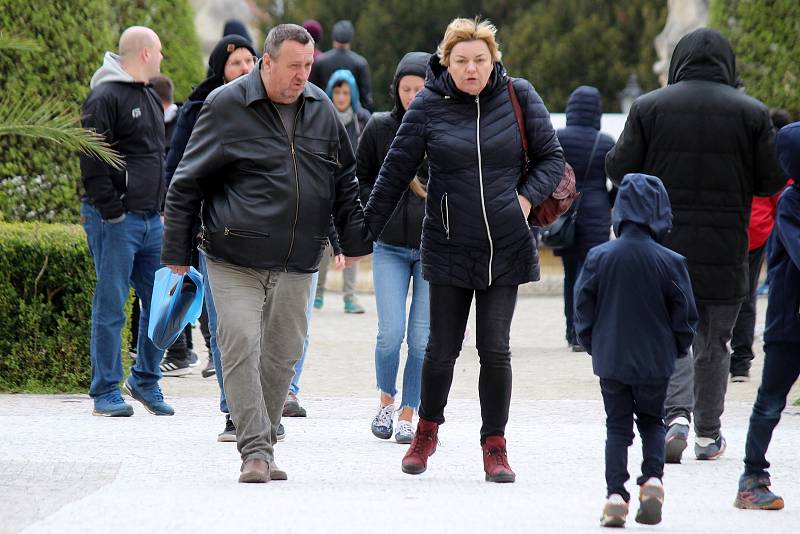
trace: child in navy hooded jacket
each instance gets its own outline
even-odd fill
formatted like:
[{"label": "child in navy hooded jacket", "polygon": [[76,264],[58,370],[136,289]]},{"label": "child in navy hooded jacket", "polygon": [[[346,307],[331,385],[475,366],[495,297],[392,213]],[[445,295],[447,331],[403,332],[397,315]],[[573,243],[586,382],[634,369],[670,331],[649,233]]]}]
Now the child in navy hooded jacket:
[{"label": "child in navy hooded jacket", "polygon": [[575,327],[578,340],[592,356],[594,373],[599,377],[607,418],[606,463],[607,501],[601,521],[604,526],[623,526],[630,497],[624,486],[629,477],[627,469],[627,449],[632,444],[634,416],[642,441],[643,455],[642,474],[638,479],[640,505],[636,521],[647,524],[660,523],[663,498],[662,478],[665,452],[664,404],[668,382],[675,366],[675,358],[688,356],[696,330],[698,319],[685,257],[659,244],[672,227],[671,207],[667,193],[658,177],[635,173],[624,176],[612,214],[613,229],[618,239],[595,247],[589,252],[575,288]]},{"label": "child in navy hooded jacket", "polygon": [[784,507],[783,499],[770,491],[769,463],[765,457],[773,432],[779,421],[790,390],[800,375],[800,181],[800,121],[782,127],[777,136],[776,144],[779,161],[785,173],[794,180],[794,184],[788,187],[780,197],[768,260],[770,283],[764,340],[765,357],[761,383],[751,414],[745,449],[745,470],[739,481],[739,488],[734,505],[738,508],[776,510]]}]

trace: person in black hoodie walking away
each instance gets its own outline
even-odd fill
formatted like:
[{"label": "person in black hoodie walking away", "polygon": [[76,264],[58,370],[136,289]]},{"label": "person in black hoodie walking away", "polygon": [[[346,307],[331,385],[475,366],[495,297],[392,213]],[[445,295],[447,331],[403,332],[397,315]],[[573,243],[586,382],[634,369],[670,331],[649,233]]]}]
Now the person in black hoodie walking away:
[{"label": "person in black hoodie walking away", "polygon": [[564,270],[564,309],[566,324],[566,339],[572,350],[578,352],[584,350],[575,337],[573,303],[574,286],[588,252],[593,247],[608,241],[611,224],[611,201],[607,190],[604,163],[606,154],[614,144],[614,139],[600,131],[602,113],[600,92],[596,87],[580,86],[571,93],[566,108],[566,127],[558,130],[557,134],[565,155],[565,160],[573,167],[576,177],[576,187],[581,195],[572,208],[576,210],[574,242],[569,246],[554,250],[554,254],[561,257]]},{"label": "person in black hoodie walking away", "polygon": [[640,504],[636,518],[638,523],[655,524],[660,522],[664,491],[662,483],[665,450],[664,403],[669,379],[674,369],[676,359],[688,356],[697,326],[697,314],[685,258],[659,244],[672,228],[672,214],[667,193],[658,177],[629,173],[622,181],[613,213],[613,227],[617,240],[593,248],[588,254],[575,288],[575,327],[578,340],[592,356],[593,370],[599,378],[606,413],[607,438],[605,451],[607,500],[601,521],[602,526],[624,527],[630,495],[624,487],[629,475],[627,469],[627,449],[632,444],[634,416],[641,437],[643,454],[642,473],[638,479]]},{"label": "person in black hoodie walking away", "polygon": [[159,365],[163,352],[154,345],[147,335],[150,303],[155,271],[160,267],[159,254],[163,230],[160,215],[165,189],[163,174],[164,134],[164,113],[159,99],[147,82],[159,73],[162,59],[160,38],[150,28],[135,26],[125,30],[119,40],[119,55],[107,51],[102,67],[95,72],[91,81],[91,91],[82,108],[82,126],[100,134],[121,153],[125,161],[123,169],[116,169],[89,155],[80,155],[80,166],[85,193],[81,207],[81,218],[95,266],[97,282],[93,299],[91,348],[92,379],[89,393],[94,402],[94,414],[106,416],[131,416],[134,409],[121,398],[118,385],[124,377],[121,358],[121,331],[125,322],[125,306],[132,283],[141,302],[137,357],[124,388],[155,415],[172,415],[175,411],[164,401],[158,382],[161,377]]},{"label": "person in black hoodie walking away", "polygon": [[369,65],[364,57],[351,50],[351,45],[354,35],[354,26],[349,20],[340,20],[334,24],[332,33],[333,43],[333,48],[320,55],[315,60],[309,81],[324,90],[327,88],[328,81],[335,71],[342,69],[352,72],[357,82],[361,106],[367,110],[372,112],[373,106]]},{"label": "person in black hoodie walking away", "polygon": [[766,105],[736,90],[735,55],[729,42],[718,31],[702,28],[683,37],[676,46],[671,60],[668,86],[643,95],[634,102],[619,140],[606,157],[607,174],[617,185],[626,173],[641,172],[660,177],[669,195],[675,218],[673,231],[665,238],[664,245],[687,258],[700,321],[693,349],[693,359],[679,360],[669,386],[666,402],[666,418],[670,426],[667,435],[666,463],[679,463],[688,442],[690,418],[694,413],[695,457],[701,460],[714,460],[724,453],[726,443],[721,431],[721,421],[730,368],[730,354],[728,346],[740,307],[748,292],[748,221],[753,196],[770,196],[782,188],[786,182],[775,158],[774,132]]},{"label": "person in black hoodie walking away", "polygon": [[[410,443],[414,434],[412,423],[413,413],[419,406],[422,363],[429,333],[429,287],[422,275],[420,247],[426,193],[424,188],[427,181],[427,160],[420,166],[414,179],[373,247],[373,281],[378,317],[378,330],[375,353],[376,384],[380,392],[380,407],[370,426],[373,434],[382,439],[390,439],[394,433],[397,443]],[[357,176],[359,180],[362,203],[367,204],[382,163],[399,128],[404,115],[417,93],[423,89],[430,53],[412,52],[405,55],[397,66],[391,92],[395,102],[393,111],[373,114],[362,135],[357,152]],[[393,428],[397,373],[400,361],[400,349],[405,336],[408,348],[397,427]],[[409,284],[413,279],[413,289],[410,311],[406,318],[406,302]]]},{"label": "person in black hoodie walking away", "polygon": [[[553,192],[564,174],[563,154],[543,102],[529,82],[523,79],[510,80],[502,64],[495,39],[496,28],[488,21],[459,18],[450,22],[436,55],[429,60],[425,87],[410,104],[384,161],[364,213],[372,239],[380,237],[427,154],[429,174],[421,253],[423,275],[430,285],[430,334],[423,365],[419,421],[414,438],[402,462],[403,471],[412,475],[425,472],[428,459],[436,450],[439,425],[444,424],[444,412],[473,297],[476,301],[477,345],[481,367],[479,385],[482,424],[480,435],[485,479],[494,482],[514,482],[515,475],[508,462],[505,434],[511,396],[512,376],[509,337],[519,284],[539,280],[538,254],[527,219],[533,206],[541,205]],[[521,105],[532,164],[524,176],[520,136],[511,97],[515,92]]]},{"label": "person in black hoodie walking away", "polygon": [[800,376],[800,180],[800,121],[782,127],[777,138],[778,157],[785,173],[795,180],[784,192],[779,200],[768,263],[772,284],[769,293],[764,340],[765,357],[761,383],[750,419],[745,448],[744,471],[739,480],[739,486],[734,506],[745,509],[778,510],[784,507],[784,500],[768,489],[771,483],[766,453],[774,430],[779,422],[791,388]]}]

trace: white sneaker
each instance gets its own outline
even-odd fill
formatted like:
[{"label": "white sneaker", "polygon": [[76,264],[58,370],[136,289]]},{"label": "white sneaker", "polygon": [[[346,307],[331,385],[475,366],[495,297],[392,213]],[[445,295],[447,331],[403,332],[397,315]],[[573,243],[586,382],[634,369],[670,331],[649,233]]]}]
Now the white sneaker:
[{"label": "white sneaker", "polygon": [[395,409],[394,403],[386,406],[381,406],[373,420],[371,426],[372,433],[377,437],[381,439],[390,439],[393,433],[393,417]]},{"label": "white sneaker", "polygon": [[664,498],[664,488],[662,482],[658,478],[652,477],[640,486],[639,499],[639,508],[635,519],[637,523],[652,525],[660,523],[662,518],[662,509]]},{"label": "white sneaker", "polygon": [[608,498],[605,504],[601,520],[601,526],[608,527],[624,527],[628,511],[628,503],[625,502],[621,495],[617,494],[611,494]]}]

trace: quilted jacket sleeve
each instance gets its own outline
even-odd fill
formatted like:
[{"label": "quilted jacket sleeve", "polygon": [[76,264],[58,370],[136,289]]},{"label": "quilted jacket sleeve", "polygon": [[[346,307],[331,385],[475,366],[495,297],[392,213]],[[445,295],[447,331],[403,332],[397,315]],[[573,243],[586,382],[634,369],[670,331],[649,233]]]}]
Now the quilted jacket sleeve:
[{"label": "quilted jacket sleeve", "polygon": [[518,187],[519,193],[526,197],[536,207],[546,200],[559,184],[563,176],[565,163],[562,149],[552,125],[549,113],[542,100],[530,83],[525,80],[518,80],[515,84],[515,90],[519,96],[525,119],[526,133],[528,141],[528,153],[530,160],[530,166],[527,180]]},{"label": "quilted jacket sleeve", "polygon": [[406,113],[382,165],[365,210],[365,216],[367,228],[373,239],[380,235],[413,178],[424,157],[426,144],[425,90],[412,101]]}]

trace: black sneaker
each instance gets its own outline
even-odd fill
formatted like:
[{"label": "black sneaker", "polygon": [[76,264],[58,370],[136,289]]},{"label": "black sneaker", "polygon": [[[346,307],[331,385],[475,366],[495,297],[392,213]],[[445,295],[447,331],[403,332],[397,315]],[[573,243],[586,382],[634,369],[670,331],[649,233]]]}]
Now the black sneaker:
[{"label": "black sneaker", "polygon": [[187,359],[176,355],[167,353],[167,354],[163,359],[159,367],[163,376],[176,377],[184,376],[190,374],[192,371]]},{"label": "black sneaker", "polygon": [[203,378],[207,378],[213,376],[217,373],[214,365],[213,360],[210,356],[209,358],[206,367],[202,370],[201,374]]},{"label": "black sneaker", "polygon": [[226,414],[226,422],[224,431],[218,435],[217,442],[236,442],[237,438],[236,429],[234,424],[230,417],[230,414]]},{"label": "black sneaker", "polygon": [[191,367],[195,367],[199,365],[199,358],[197,354],[193,350],[189,349],[187,350],[188,356],[188,365]]},{"label": "black sneaker", "polygon": [[285,430],[284,426],[280,422],[277,428],[277,440],[282,442],[285,438],[286,433]]}]

